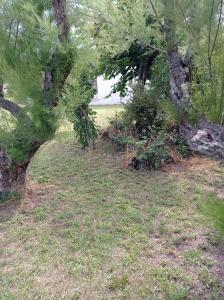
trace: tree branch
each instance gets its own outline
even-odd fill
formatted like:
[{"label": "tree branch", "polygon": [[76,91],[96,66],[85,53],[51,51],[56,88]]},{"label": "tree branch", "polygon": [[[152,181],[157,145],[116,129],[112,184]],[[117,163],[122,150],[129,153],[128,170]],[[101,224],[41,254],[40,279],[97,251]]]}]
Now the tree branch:
[{"label": "tree branch", "polygon": [[220,11],[219,16],[218,23],[215,36],[213,44],[211,49],[210,56],[210,60],[212,57],[213,53],[217,39],[219,32],[222,20],[222,15],[224,0],[221,0],[220,5]]},{"label": "tree branch", "polygon": [[[166,51],[157,47],[152,45],[152,44],[145,42],[139,40],[137,36],[133,34],[128,31],[124,31],[125,34],[130,36],[136,40],[141,42],[146,46],[156,51],[160,51],[158,52],[167,54]],[[114,27],[118,27],[119,29],[119,26],[109,21],[105,18],[101,16],[95,16],[83,13],[82,14],[82,15],[87,17],[100,20],[106,22],[108,24],[112,25]]]},{"label": "tree branch", "polygon": [[11,115],[15,117],[19,122],[27,124],[32,124],[32,122],[31,120],[25,112],[24,114],[24,112],[20,106],[13,102],[4,98],[1,94],[0,96],[0,108],[6,110],[11,113]]},{"label": "tree branch", "polygon": [[16,34],[15,38],[14,47],[13,46],[15,52],[17,44],[19,32],[19,22],[17,19],[16,28]]},{"label": "tree branch", "polygon": [[[149,0],[151,6],[156,18],[158,19],[159,17],[154,4],[153,4],[152,0]],[[160,20],[159,22],[161,26],[162,29],[163,27],[163,25]]]}]

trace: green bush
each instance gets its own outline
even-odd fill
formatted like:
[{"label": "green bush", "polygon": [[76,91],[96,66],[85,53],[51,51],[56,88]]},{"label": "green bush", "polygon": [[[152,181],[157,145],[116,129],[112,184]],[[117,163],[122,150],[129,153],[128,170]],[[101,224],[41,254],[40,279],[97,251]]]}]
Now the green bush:
[{"label": "green bush", "polygon": [[177,162],[189,156],[191,152],[186,142],[179,132],[179,129],[177,125],[167,126],[167,120],[157,97],[152,93],[141,85],[135,85],[133,92],[133,96],[130,102],[125,105],[124,111],[116,115],[114,118],[110,120],[110,127],[108,128],[107,137],[122,150],[127,149],[127,153],[131,154],[127,159],[129,165],[136,169],[145,168],[159,169],[161,166],[171,162]]},{"label": "green bush", "polygon": [[137,143],[137,154],[136,158],[140,165],[148,168],[157,169],[166,164],[174,161],[174,154],[178,158],[184,158],[188,157],[191,153],[191,151],[187,145],[186,141],[182,137],[176,128],[171,131],[166,130],[161,131],[153,141],[147,145],[147,143],[143,144],[144,143]]},{"label": "green bush", "polygon": [[171,158],[167,147],[167,138],[166,134],[162,133],[160,136],[147,147],[144,145],[138,145],[138,149],[136,158],[138,162],[146,167],[154,169],[158,169],[163,165],[171,161]]},{"label": "green bush", "polygon": [[114,117],[109,119],[109,123],[111,127],[119,131],[125,131],[124,113],[123,111],[121,112],[116,112],[116,113]]},{"label": "green bush", "polygon": [[146,136],[148,137],[153,133],[151,132],[159,130],[164,126],[162,109],[157,97],[155,94],[151,94],[145,87],[139,84],[133,87],[133,95],[131,100],[125,105],[125,109],[122,116],[123,117],[124,125],[127,130],[131,130],[133,134],[141,138]]}]

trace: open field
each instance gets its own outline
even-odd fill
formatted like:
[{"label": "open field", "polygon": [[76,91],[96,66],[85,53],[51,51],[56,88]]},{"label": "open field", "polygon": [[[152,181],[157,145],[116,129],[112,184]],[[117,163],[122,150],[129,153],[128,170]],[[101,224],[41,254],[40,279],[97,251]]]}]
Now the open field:
[{"label": "open field", "polygon": [[[203,158],[193,158],[179,166],[170,166],[160,171],[133,171],[126,168],[124,155],[117,153],[111,145],[98,141],[96,149],[91,152],[81,150],[75,140],[73,132],[58,133],[55,139],[43,145],[33,160],[29,170],[26,194],[23,200],[1,204],[0,210],[0,296],[0,300],[17,299],[138,299],[224,299],[224,236],[222,230],[224,223],[222,212],[224,205],[224,187],[223,183],[224,167],[214,161]],[[101,123],[106,120],[105,107],[100,107]],[[220,213],[218,219],[217,208]]]},{"label": "open field", "polygon": [[97,125],[101,127],[106,127],[108,124],[109,119],[113,117],[118,113],[123,110],[122,105],[104,105],[100,106],[92,106],[93,110],[97,113],[96,118]]},{"label": "open field", "polygon": [[[118,113],[123,110],[122,105],[100,105],[96,106],[92,106],[92,108],[97,114],[96,113],[96,118],[95,120],[98,127],[103,128],[107,127],[109,124],[109,119],[113,117]],[[72,124],[67,121],[63,120],[62,124],[59,129],[59,132],[70,131],[72,131]]]}]

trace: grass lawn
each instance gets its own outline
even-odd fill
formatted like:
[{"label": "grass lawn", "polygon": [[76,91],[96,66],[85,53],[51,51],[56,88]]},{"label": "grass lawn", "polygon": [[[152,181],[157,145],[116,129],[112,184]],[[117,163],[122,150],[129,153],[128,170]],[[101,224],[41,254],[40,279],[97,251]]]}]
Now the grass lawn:
[{"label": "grass lawn", "polygon": [[96,118],[96,122],[98,126],[103,127],[103,128],[108,126],[108,123],[109,119],[113,117],[118,113],[123,110],[123,109],[122,105],[101,105],[99,106],[92,106],[92,109],[97,113]]},{"label": "grass lawn", "polygon": [[[131,171],[125,167],[123,155],[116,153],[111,145],[98,141],[96,149],[91,152],[80,150],[72,131],[58,133],[55,139],[45,144],[32,161],[29,170],[26,194],[22,200],[1,204],[0,209],[0,299],[134,299],[165,299],[169,300],[188,299],[224,299],[224,237],[221,231],[222,215],[218,223],[212,213],[217,208],[212,206],[213,201],[223,206],[224,192],[223,178],[224,167],[212,160],[195,158],[179,166],[172,166],[160,171]],[[104,119],[105,110],[102,106],[99,110]]]},{"label": "grass lawn", "polygon": [[[101,128],[106,128],[109,124],[109,119],[115,116],[117,112],[118,113],[121,112],[123,109],[122,105],[98,105],[96,106],[92,106],[92,108],[96,113],[96,117],[95,122],[96,120],[96,125]],[[59,132],[72,131],[72,124],[69,122],[65,120],[63,120],[62,124],[59,129]]]}]

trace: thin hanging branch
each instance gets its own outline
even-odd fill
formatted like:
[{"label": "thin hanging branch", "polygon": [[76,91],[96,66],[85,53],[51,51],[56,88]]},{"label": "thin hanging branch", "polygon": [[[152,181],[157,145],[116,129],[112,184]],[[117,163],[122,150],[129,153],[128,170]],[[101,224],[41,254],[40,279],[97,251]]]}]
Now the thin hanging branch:
[{"label": "thin hanging branch", "polygon": [[9,30],[8,39],[8,44],[10,39],[11,38],[12,28],[12,27],[14,20],[12,19],[9,26]]},{"label": "thin hanging branch", "polygon": [[215,36],[214,40],[210,54],[210,60],[212,57],[215,46],[218,36],[221,25],[222,20],[222,16],[223,8],[224,0],[221,0],[220,5],[220,9],[218,23]]},{"label": "thin hanging branch", "polygon": [[154,5],[152,1],[153,0],[149,0],[151,6],[156,17],[158,17],[158,15]]},{"label": "thin hanging branch", "polygon": [[214,12],[214,8],[215,0],[212,0],[211,12],[210,14],[209,23],[209,27],[208,42],[208,62],[209,70],[210,78],[212,81],[212,65],[210,51],[211,43],[211,39],[212,23],[212,17]]},{"label": "thin hanging branch", "polygon": [[15,52],[17,44],[19,32],[19,22],[17,19],[16,23],[17,21],[16,29],[16,33],[14,47],[13,48]]},{"label": "thin hanging branch", "polygon": [[[150,4],[155,15],[158,20],[159,16],[156,10],[155,6],[152,1],[153,0],[149,0]],[[161,26],[161,28],[163,28],[163,24],[159,21],[159,22]]]}]

